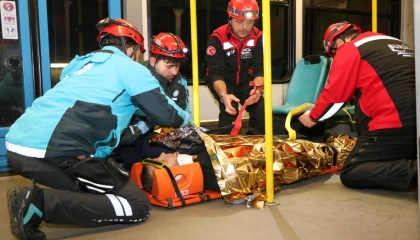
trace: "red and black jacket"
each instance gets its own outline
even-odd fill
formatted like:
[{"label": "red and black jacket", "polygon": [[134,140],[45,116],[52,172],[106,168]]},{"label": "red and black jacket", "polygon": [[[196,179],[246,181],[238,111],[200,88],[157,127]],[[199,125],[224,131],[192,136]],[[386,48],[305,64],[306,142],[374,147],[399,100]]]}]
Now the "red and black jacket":
[{"label": "red and black jacket", "polygon": [[403,42],[395,38],[381,34],[369,32],[364,32],[351,41],[340,46],[332,64],[327,84],[320,95],[314,107],[311,111],[310,116],[314,121],[321,121],[332,116],[345,105],[348,100],[357,92],[358,101],[356,111],[359,122],[370,131],[385,129],[412,127],[416,126],[415,72],[414,51]]},{"label": "red and black jacket", "polygon": [[241,41],[235,35],[231,30],[229,24],[225,24],[214,31],[208,39],[206,54],[205,58],[207,66],[206,76],[211,83],[217,80],[222,80],[232,85],[247,84],[256,77],[263,76],[263,58],[262,33],[258,28],[253,27],[249,36]]}]

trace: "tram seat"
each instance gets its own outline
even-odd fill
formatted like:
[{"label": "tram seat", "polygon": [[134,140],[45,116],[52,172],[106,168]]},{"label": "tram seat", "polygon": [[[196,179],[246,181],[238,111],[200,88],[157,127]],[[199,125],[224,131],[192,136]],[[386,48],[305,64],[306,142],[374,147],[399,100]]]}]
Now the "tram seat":
[{"label": "tram seat", "polygon": [[[272,110],[273,112],[273,134],[283,136],[288,133],[285,128],[285,121],[288,114],[291,110],[296,108],[305,103],[315,103],[325,84],[329,71],[330,59],[324,56],[316,55],[310,55],[299,60],[293,73],[287,92],[285,104],[281,106],[274,106]],[[312,138],[312,136],[323,136],[324,128],[319,124],[310,129],[306,129],[300,125],[296,125],[297,120],[295,119],[291,122],[293,129],[297,129],[300,135],[299,138]]]},{"label": "tram seat", "polygon": [[[288,134],[284,126],[287,114],[293,109],[305,103],[315,103],[324,86],[326,85],[331,63],[331,59],[323,56],[313,55],[315,56],[308,56],[300,60],[297,64],[288,88],[285,105],[273,107],[273,123],[274,135],[281,135]],[[295,118],[291,123],[294,129],[298,129],[301,138],[308,138],[314,141],[322,141],[323,139],[325,130],[329,129],[333,131],[342,132],[348,135],[357,136],[357,130],[350,122],[353,118],[349,119],[348,112],[352,116],[354,116],[354,105],[348,103],[343,109],[347,110],[347,112],[342,110],[338,112],[332,117],[310,129],[303,127]]]},{"label": "tram seat", "polygon": [[290,81],[287,93],[286,100],[285,104],[281,106],[277,106],[273,107],[273,115],[281,115],[286,116],[290,110],[295,108],[305,103],[315,103],[325,84],[328,75],[330,62],[329,59],[323,56],[316,55],[312,55],[304,58],[300,60],[297,64],[294,72]]}]

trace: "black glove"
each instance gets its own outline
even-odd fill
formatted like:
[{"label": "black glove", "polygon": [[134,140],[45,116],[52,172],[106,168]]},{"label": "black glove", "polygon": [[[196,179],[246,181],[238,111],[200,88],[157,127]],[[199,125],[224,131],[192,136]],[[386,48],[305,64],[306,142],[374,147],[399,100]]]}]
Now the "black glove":
[{"label": "black glove", "polygon": [[125,128],[121,134],[121,136],[119,146],[127,146],[134,145],[137,139],[138,138],[142,136],[143,136],[142,132],[137,126],[133,125],[128,125],[127,128]]}]

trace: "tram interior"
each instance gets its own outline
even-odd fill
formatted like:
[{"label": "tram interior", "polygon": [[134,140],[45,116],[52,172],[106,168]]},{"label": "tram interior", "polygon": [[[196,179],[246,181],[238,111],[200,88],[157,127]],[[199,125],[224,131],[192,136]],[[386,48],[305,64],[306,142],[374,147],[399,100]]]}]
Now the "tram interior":
[{"label": "tram interior", "polygon": [[[335,240],[374,239],[410,240],[419,239],[418,220],[418,191],[406,192],[395,192],[383,190],[351,189],[344,187],[338,174],[327,174],[281,187],[274,197],[274,202],[266,204],[263,209],[249,208],[244,204],[237,205],[225,203],[223,198],[172,209],[153,206],[150,218],[145,223],[129,225],[114,225],[97,228],[42,223],[40,230],[46,233],[48,239],[168,239],[172,240],[205,239],[234,239]],[[77,8],[82,1],[48,1],[51,30],[51,62],[60,63],[69,61],[73,55],[85,53],[97,47],[85,40],[94,38],[94,19],[105,16],[108,9],[105,0],[85,1],[85,8]],[[303,55],[321,54],[320,43],[322,38],[318,32],[333,21],[349,20],[357,22],[366,29],[370,24],[370,16],[362,10],[368,1],[334,0],[314,1],[304,0],[306,23],[313,33],[304,35]],[[287,87],[281,86],[289,80],[292,71],[290,54],[287,49],[292,49],[290,41],[295,41],[281,32],[293,31],[287,28],[293,24],[288,21],[293,1],[278,0],[273,6],[274,19],[283,23],[272,26],[277,30],[273,40],[278,42],[273,46],[278,49],[273,59],[273,75],[276,91],[286,93]],[[29,186],[31,181],[17,175],[12,171],[0,172],[0,239],[10,240],[15,239],[10,230],[6,194],[8,188],[16,186]],[[165,24],[163,16],[175,6],[179,8],[182,1],[162,1],[154,0],[148,2],[152,5],[151,13],[158,19],[152,23],[153,34],[161,31],[172,31],[187,39],[185,44],[190,45],[189,27],[178,28],[173,21]],[[323,141],[325,129],[357,136],[357,132],[345,117],[325,123],[320,131],[312,133],[311,140],[318,142]],[[403,1],[378,1],[380,9],[380,30],[394,35],[394,3]],[[210,30],[209,26],[225,24],[224,12],[218,11],[225,7],[226,1],[217,0],[212,6],[216,15],[220,15],[219,19],[207,24],[206,30],[199,32],[199,43],[204,44]],[[51,65],[51,86],[57,82],[62,67]],[[204,128],[216,128],[217,122],[201,112]],[[206,17],[204,7],[211,5],[211,1],[197,1],[202,20]],[[211,99],[208,111],[217,111]],[[93,9],[99,9],[93,18],[89,16]],[[186,21],[190,15],[183,15],[178,21]],[[187,76],[191,69],[187,66],[184,70]],[[63,27],[59,24],[68,24],[70,19],[70,26]],[[35,95],[39,92],[39,86],[34,89]],[[273,104],[282,105],[283,99]],[[83,24],[77,15],[83,15]],[[249,129],[243,128],[240,133],[245,133]],[[80,38],[82,31],[92,31],[86,33]],[[198,58],[203,59],[203,50]],[[173,10],[174,16],[180,12]],[[86,25],[91,28],[79,28]],[[282,123],[274,127],[282,127]],[[350,11],[343,14],[346,9]],[[5,52],[10,50],[2,48]],[[326,16],[330,17],[327,22]]]}]

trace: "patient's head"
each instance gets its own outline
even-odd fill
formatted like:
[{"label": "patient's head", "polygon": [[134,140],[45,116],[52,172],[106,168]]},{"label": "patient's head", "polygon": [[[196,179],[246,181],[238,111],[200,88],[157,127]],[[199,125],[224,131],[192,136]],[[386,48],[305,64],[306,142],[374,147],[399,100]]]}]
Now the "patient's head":
[{"label": "patient's head", "polygon": [[[146,191],[151,192],[152,187],[153,183],[153,171],[157,169],[157,168],[152,165],[143,165],[143,169],[141,175],[141,181],[143,186]],[[170,167],[178,165],[177,158],[177,153],[168,154],[164,153],[160,153],[162,154],[156,159],[153,160],[165,163],[167,167]]]}]

